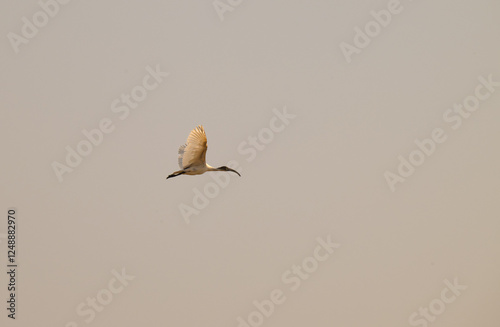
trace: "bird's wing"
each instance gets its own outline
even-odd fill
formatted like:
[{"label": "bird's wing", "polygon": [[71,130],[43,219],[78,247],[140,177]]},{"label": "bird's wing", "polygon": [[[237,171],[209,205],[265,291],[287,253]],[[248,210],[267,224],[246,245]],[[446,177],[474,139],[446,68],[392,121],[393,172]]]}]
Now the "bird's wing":
[{"label": "bird's wing", "polygon": [[205,159],[207,148],[207,140],[205,132],[201,124],[194,129],[190,132],[186,144],[182,145],[179,149],[179,156],[178,161],[180,168],[184,169],[190,166],[205,165]]}]

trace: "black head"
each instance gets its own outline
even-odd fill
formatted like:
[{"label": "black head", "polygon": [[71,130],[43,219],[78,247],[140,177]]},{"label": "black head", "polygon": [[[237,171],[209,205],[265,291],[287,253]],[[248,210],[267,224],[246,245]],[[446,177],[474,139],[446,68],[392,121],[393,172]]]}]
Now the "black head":
[{"label": "black head", "polygon": [[221,171],[230,171],[235,173],[239,176],[241,177],[241,176],[237,171],[230,168],[226,166],[223,166],[216,168]]}]

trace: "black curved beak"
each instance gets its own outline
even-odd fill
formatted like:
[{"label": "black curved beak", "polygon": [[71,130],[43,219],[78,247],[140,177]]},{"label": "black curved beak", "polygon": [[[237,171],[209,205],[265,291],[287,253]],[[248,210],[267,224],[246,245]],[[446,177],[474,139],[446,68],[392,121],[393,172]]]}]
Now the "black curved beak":
[{"label": "black curved beak", "polygon": [[227,168],[227,171],[230,171],[235,173],[239,176],[241,177],[241,176],[237,171],[230,168]]}]

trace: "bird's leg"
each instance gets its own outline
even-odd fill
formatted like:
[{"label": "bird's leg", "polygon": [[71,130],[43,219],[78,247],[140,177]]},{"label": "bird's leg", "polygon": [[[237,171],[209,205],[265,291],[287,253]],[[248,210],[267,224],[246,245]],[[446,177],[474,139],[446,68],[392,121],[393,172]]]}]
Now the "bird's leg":
[{"label": "bird's leg", "polygon": [[181,175],[187,173],[183,170],[178,170],[180,171],[177,171],[169,175],[166,179],[167,179]]},{"label": "bird's leg", "polygon": [[178,176],[182,175],[181,174],[177,174],[173,173],[174,174],[170,174],[166,179],[172,178]]}]

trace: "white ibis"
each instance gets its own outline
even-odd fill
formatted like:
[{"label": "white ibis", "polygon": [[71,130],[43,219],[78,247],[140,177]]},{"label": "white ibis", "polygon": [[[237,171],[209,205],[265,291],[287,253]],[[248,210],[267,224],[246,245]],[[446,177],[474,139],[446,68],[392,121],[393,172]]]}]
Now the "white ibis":
[{"label": "white ibis", "polygon": [[181,169],[170,174],[166,179],[184,174],[189,175],[197,175],[202,174],[208,171],[231,171],[241,176],[237,171],[227,167],[228,166],[223,166],[216,168],[211,166],[206,163],[207,139],[203,126],[199,125],[189,133],[186,144],[180,146],[178,153],[179,153],[178,162]]}]

